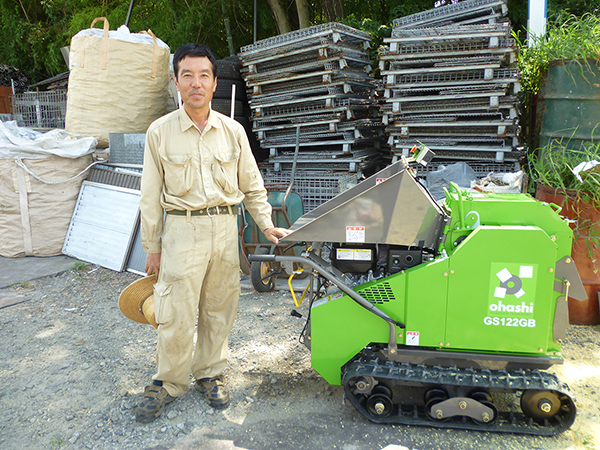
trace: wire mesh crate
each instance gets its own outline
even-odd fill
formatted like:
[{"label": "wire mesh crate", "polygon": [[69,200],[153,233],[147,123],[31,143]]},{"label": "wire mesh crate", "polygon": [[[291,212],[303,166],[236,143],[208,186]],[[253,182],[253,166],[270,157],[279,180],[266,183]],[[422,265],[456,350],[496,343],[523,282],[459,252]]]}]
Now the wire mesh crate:
[{"label": "wire mesh crate", "polygon": [[[491,174],[506,173],[513,173],[521,170],[521,166],[519,162],[490,163],[491,162],[481,163],[480,161],[468,160],[463,161],[474,171],[477,179],[481,179]],[[425,166],[418,164],[410,165],[416,172],[418,178],[427,178],[428,173],[439,170],[448,165],[456,163],[456,161],[441,161],[433,162]]]},{"label": "wire mesh crate", "polygon": [[66,91],[47,91],[45,92],[27,92],[12,96],[12,107],[13,115],[19,126],[35,128],[65,128],[66,105],[67,97]]},{"label": "wire mesh crate", "polygon": [[[292,191],[297,193],[303,198],[304,210],[305,213],[311,211],[327,201],[357,184],[358,178],[356,173],[340,172],[324,172],[298,171],[295,175]],[[263,176],[266,185],[273,184],[283,184],[288,185],[291,178],[291,171],[267,171],[263,170]]]},{"label": "wire mesh crate", "polygon": [[399,18],[393,21],[394,28],[413,28],[429,26],[436,26],[473,21],[474,17],[481,16],[487,22],[496,16],[492,11],[499,11],[500,15],[505,15],[507,8],[505,0],[468,0],[460,2]]}]

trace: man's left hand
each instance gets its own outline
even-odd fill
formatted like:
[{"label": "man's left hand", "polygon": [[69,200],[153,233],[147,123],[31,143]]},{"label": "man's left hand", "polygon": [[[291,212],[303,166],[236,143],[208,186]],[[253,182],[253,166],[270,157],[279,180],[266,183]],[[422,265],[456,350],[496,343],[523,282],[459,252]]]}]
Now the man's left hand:
[{"label": "man's left hand", "polygon": [[275,227],[271,228],[269,228],[264,230],[263,232],[266,238],[270,241],[276,244],[280,243],[279,242],[279,238],[282,238],[286,236],[291,233],[291,230],[283,228]]}]

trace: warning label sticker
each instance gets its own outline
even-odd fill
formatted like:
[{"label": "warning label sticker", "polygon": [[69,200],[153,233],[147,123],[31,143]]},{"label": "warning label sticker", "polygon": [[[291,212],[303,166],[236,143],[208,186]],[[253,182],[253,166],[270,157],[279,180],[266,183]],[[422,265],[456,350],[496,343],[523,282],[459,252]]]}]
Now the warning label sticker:
[{"label": "warning label sticker", "polygon": [[365,226],[346,226],[346,242],[363,243],[365,242]]},{"label": "warning label sticker", "polygon": [[336,256],[337,260],[367,261],[371,261],[372,257],[372,249],[354,249],[338,248],[336,252]]},{"label": "warning label sticker", "polygon": [[406,345],[418,346],[419,344],[419,332],[409,331],[407,332],[406,333]]},{"label": "warning label sticker", "polygon": [[381,183],[382,183],[388,179],[386,178],[376,178],[376,185],[380,184]]}]

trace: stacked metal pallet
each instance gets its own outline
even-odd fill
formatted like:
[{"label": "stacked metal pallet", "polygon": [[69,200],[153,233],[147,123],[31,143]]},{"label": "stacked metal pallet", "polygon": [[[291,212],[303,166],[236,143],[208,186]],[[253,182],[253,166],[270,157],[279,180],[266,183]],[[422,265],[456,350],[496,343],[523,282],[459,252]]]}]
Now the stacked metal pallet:
[{"label": "stacked metal pallet", "polygon": [[388,45],[379,50],[380,69],[385,80],[384,89],[385,102],[382,108],[383,121],[387,124],[388,142],[394,154],[407,154],[417,140],[436,152],[436,159],[505,162],[517,161],[521,155],[517,150],[518,112],[519,72],[515,69],[516,55],[515,44],[507,18],[506,0],[467,0],[394,20],[392,37],[384,39]]},{"label": "stacked metal pallet", "polygon": [[269,150],[269,158],[263,165],[264,170],[277,172],[289,170],[293,164],[295,149],[299,149],[297,156],[298,179],[302,179],[302,170],[360,173],[376,165],[379,157],[379,143],[384,135],[384,127],[372,98],[375,82],[369,74],[372,68],[368,52],[371,35],[338,23],[327,23],[273,37],[242,48],[239,56],[243,64],[242,73],[247,84],[254,131],[262,147]]}]

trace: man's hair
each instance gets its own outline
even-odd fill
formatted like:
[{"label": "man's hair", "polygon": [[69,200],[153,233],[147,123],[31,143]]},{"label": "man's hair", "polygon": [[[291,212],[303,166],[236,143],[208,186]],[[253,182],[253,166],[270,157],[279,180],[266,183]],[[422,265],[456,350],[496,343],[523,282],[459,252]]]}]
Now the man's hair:
[{"label": "man's hair", "polygon": [[191,43],[189,44],[185,44],[178,48],[175,53],[173,59],[173,66],[175,77],[178,78],[179,63],[186,57],[207,57],[211,63],[214,78],[217,78],[217,67],[216,58],[208,47],[204,45]]}]

